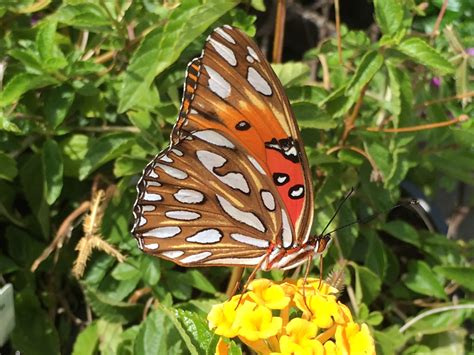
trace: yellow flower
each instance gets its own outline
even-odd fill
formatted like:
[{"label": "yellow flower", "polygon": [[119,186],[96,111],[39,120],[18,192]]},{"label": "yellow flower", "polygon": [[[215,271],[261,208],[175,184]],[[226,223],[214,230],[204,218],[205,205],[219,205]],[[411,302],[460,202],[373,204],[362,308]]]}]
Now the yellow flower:
[{"label": "yellow flower", "polygon": [[300,355],[324,354],[324,350],[323,346],[315,337],[317,333],[317,327],[315,324],[300,318],[294,318],[286,326],[286,335],[281,336],[280,341],[280,350],[282,354],[302,354]]},{"label": "yellow flower", "polygon": [[235,322],[237,311],[236,310],[238,301],[238,297],[234,296],[231,300],[222,304],[218,304],[213,306],[207,318],[209,323],[209,328],[214,330],[215,334],[221,335],[229,338],[234,337],[238,334],[238,330],[237,325]]},{"label": "yellow flower", "polygon": [[374,341],[370,333],[367,325],[363,323],[360,327],[358,323],[350,323],[344,326],[338,326],[335,334],[336,344],[337,348],[341,350],[345,354],[351,354],[370,355],[375,354],[375,348]]},{"label": "yellow flower", "polygon": [[258,279],[251,282],[248,288],[253,292],[249,292],[249,297],[256,303],[260,305],[264,305],[268,308],[273,309],[283,309],[288,305],[290,301],[290,297],[286,296],[284,290],[280,285],[276,284],[269,280],[265,279]]},{"label": "yellow flower", "polygon": [[251,341],[255,341],[259,339],[266,339],[277,334],[281,330],[282,324],[282,319],[279,317],[273,317],[271,311],[266,307],[254,304],[250,302],[246,302],[238,307],[238,318],[239,330],[238,334]]},{"label": "yellow flower", "polygon": [[[326,283],[315,279],[301,280],[278,283],[265,279],[258,279],[251,283],[247,292],[242,295],[236,295],[230,300],[222,304],[214,306],[208,316],[209,325],[211,329],[215,329],[215,333],[227,337],[237,337],[250,348],[259,354],[285,355],[308,354],[335,355],[366,354],[370,355],[375,354],[374,341],[366,324],[360,325],[354,322],[350,309],[337,300],[338,290]],[[217,351],[221,354],[226,354],[227,349],[224,343],[220,341]]]}]

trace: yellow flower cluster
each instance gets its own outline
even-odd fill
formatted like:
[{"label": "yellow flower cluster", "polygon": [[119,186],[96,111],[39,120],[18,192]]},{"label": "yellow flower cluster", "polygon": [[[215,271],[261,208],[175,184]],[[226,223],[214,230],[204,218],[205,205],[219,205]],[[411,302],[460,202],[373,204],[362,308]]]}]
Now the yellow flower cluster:
[{"label": "yellow flower cluster", "polygon": [[[304,285],[302,278],[297,283],[289,281],[278,284],[266,279],[257,279],[250,284],[247,292],[242,295],[236,295],[226,302],[213,306],[208,316],[209,326],[217,334],[227,338],[237,337],[257,353],[275,355],[280,354],[289,355],[322,354],[326,355],[353,354],[375,354],[374,341],[366,324],[360,325],[354,322],[350,310],[345,305],[338,301],[336,296],[338,290],[326,283],[317,279],[308,279]],[[217,354],[226,354],[228,349],[225,343],[221,337],[217,350]]]}]

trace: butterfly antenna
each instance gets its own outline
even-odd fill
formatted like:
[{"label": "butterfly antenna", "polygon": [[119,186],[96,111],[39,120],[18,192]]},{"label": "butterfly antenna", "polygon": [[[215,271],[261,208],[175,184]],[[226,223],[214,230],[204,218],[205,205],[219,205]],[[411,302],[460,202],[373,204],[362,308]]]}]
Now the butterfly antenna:
[{"label": "butterfly antenna", "polygon": [[419,205],[419,201],[415,199],[414,199],[405,203],[401,203],[394,206],[387,210],[378,212],[364,218],[358,219],[345,225],[338,227],[331,231],[325,234],[330,235],[340,230],[351,226],[355,224],[364,224],[369,222],[382,214],[385,214],[391,212],[391,211],[400,207],[403,207]]},{"label": "butterfly antenna", "polygon": [[[339,212],[343,205],[355,191],[354,187],[351,187],[350,191],[346,194],[346,196],[342,199],[333,215],[321,233],[320,236],[324,236],[325,234],[325,232],[328,228]],[[327,234],[331,234],[332,232],[331,233],[327,233]]]}]

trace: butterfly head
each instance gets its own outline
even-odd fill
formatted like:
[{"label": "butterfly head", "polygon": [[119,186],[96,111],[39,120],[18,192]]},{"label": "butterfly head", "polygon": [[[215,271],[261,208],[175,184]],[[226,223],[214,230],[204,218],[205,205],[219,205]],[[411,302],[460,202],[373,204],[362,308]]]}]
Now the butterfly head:
[{"label": "butterfly head", "polygon": [[328,233],[324,235],[317,235],[311,236],[308,242],[312,247],[314,251],[315,254],[320,254],[322,253],[328,248],[332,241],[331,233]]}]

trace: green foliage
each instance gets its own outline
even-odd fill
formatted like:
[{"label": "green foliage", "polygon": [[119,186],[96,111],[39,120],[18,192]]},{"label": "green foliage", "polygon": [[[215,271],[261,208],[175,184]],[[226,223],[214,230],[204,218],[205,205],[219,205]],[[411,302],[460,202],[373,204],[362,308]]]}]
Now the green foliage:
[{"label": "green foliage", "polygon": [[[129,233],[137,176],[154,154],[167,145],[169,133],[177,115],[186,63],[199,54],[210,29],[226,23],[238,26],[251,35],[256,34],[255,19],[243,9],[266,11],[264,1],[254,0],[239,8],[234,0],[203,1],[121,2],[77,0],[73,1],[7,2],[0,3],[0,90],[0,275],[15,286],[17,323],[8,347],[23,353],[124,354],[159,354],[170,353],[213,354],[219,338],[207,329],[206,315],[212,305],[222,300],[230,271],[226,268],[182,269],[171,263],[142,254]],[[358,190],[342,209],[330,229],[390,208],[400,200],[403,181],[410,181],[431,198],[441,189],[451,190],[459,183],[474,185],[474,122],[469,119],[436,129],[436,124],[472,115],[472,71],[473,23],[465,15],[471,4],[469,0],[450,2],[437,36],[430,36],[443,1],[435,1],[424,10],[411,0],[375,0],[374,7],[380,38],[374,41],[364,33],[343,28],[340,57],[336,38],[326,39],[305,54],[304,61],[273,65],[285,87],[302,132],[313,175],[316,195],[314,232],[319,233],[332,215],[341,197],[354,185]],[[351,294],[349,303],[358,321],[368,323],[374,331],[379,354],[405,353],[461,353],[472,341],[465,326],[472,318],[474,243],[452,239],[403,220],[387,220],[385,213],[367,223],[340,230],[324,261],[326,273],[341,259],[347,259],[346,287]],[[72,219],[67,217],[92,197],[93,189],[112,187],[98,232],[102,238],[128,258],[123,263],[97,249],[87,263],[82,283],[70,275],[79,239],[84,235],[80,223],[84,210]],[[455,298],[461,307],[424,316],[405,329],[406,320],[422,314],[426,308],[454,305]],[[51,243],[54,251],[39,264],[34,262]],[[230,353],[242,354],[241,346],[230,341]],[[401,128],[428,125],[422,129],[403,132]]]}]

